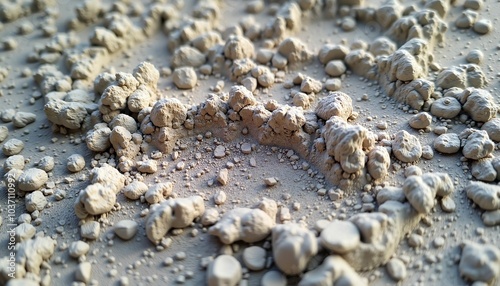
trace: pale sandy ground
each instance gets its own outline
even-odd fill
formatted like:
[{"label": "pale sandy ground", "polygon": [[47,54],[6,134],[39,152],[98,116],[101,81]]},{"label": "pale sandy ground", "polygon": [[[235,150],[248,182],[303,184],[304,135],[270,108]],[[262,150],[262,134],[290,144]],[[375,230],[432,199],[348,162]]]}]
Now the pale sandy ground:
[{"label": "pale sandy ground", "polygon": [[[305,218],[311,228],[317,219],[325,217],[329,214],[348,215],[358,212],[355,206],[360,199],[359,193],[352,194],[343,201],[341,209],[334,209],[330,200],[315,193],[318,183],[330,187],[319,175],[312,179],[304,170],[294,170],[293,165],[284,155],[287,150],[261,146],[249,155],[242,154],[234,145],[238,142],[253,142],[251,138],[243,136],[235,142],[223,142],[232,154],[222,159],[212,159],[212,153],[204,151],[206,146],[214,147],[213,139],[205,139],[200,144],[190,137],[183,140],[188,146],[174,163],[168,155],[164,160],[168,162],[165,172],[174,183],[180,198],[198,193],[209,197],[220,189],[228,194],[227,203],[220,208],[226,211],[236,206],[250,206],[265,196],[287,204],[292,210],[292,203],[300,202],[301,210],[291,212],[294,219]],[[67,191],[67,198],[57,203],[51,197],[52,206],[41,213],[43,223],[37,229],[56,239],[59,245],[79,240],[78,218],[74,215],[73,204],[77,192],[87,184],[86,177],[93,154],[83,144],[74,144],[73,139],[85,135],[79,133],[69,136],[52,133],[43,111],[43,99],[30,104],[29,99],[37,89],[32,78],[21,78],[20,73],[25,67],[35,71],[38,64],[27,64],[25,58],[33,49],[33,44],[44,44],[48,39],[42,38],[38,29],[26,36],[18,36],[15,31],[21,22],[30,21],[35,24],[40,18],[39,13],[7,24],[0,31],[0,39],[13,35],[20,45],[15,51],[0,51],[0,66],[7,66],[10,70],[8,78],[1,83],[0,110],[10,108],[37,113],[37,122],[21,129],[14,129],[12,124],[5,124],[10,130],[9,138],[19,138],[27,143],[22,155],[31,160],[31,165],[45,155],[55,156],[57,164],[50,179]],[[420,225],[425,241],[423,249],[415,250],[408,247],[405,239],[401,242],[396,255],[410,256],[409,277],[399,285],[467,285],[459,276],[457,261],[459,243],[467,239],[500,245],[500,227],[485,228],[480,218],[480,211],[472,207],[463,190],[468,181],[468,175],[458,166],[460,155],[446,156],[436,153],[432,161],[421,160],[418,164],[425,172],[447,172],[457,182],[454,197],[458,210],[451,214],[442,213],[439,208],[431,217],[432,225]],[[158,252],[146,237],[144,228],[140,227],[134,240],[125,242],[117,238],[109,239],[111,230],[108,226],[98,241],[91,243],[89,261],[95,261],[92,276],[101,285],[118,285],[119,276],[129,276],[132,285],[172,285],[178,276],[190,271],[194,272],[194,277],[186,281],[185,285],[203,285],[206,272],[199,267],[200,258],[215,254],[221,246],[217,239],[202,232],[193,238],[189,227],[180,235],[172,237],[174,241],[171,248]],[[457,31],[450,25],[444,45],[433,52],[441,67],[464,63],[466,52],[475,48],[484,51],[485,59],[482,67],[490,82],[488,88],[497,99],[499,84],[497,75],[500,71],[500,39],[499,20],[500,2],[488,0],[480,15],[493,21],[495,30],[491,34],[480,36],[471,31]],[[407,120],[410,116],[397,108],[398,103],[375,96],[378,87],[359,80],[358,76],[349,76],[341,89],[353,97],[356,111],[360,114],[357,123],[377,132],[376,123],[382,120],[389,123],[388,134],[403,129],[418,134],[408,126]],[[129,51],[132,56],[126,58],[120,53],[114,56],[109,66],[119,71],[130,72],[140,61],[149,60],[158,68],[169,65],[170,54],[166,51],[166,37],[160,33]],[[315,53],[326,42],[339,43],[341,39],[374,39],[375,35],[368,33],[362,26],[349,33],[333,31],[331,22],[306,19],[303,28],[297,34]],[[57,250],[50,261],[53,285],[71,285],[77,261],[68,256],[67,251]],[[199,86],[185,96],[173,88],[170,78],[161,78],[159,87],[166,88],[164,96],[177,97],[184,102],[196,103],[206,98],[210,86],[215,84],[215,80],[201,80]],[[131,217],[142,223],[140,213],[148,205],[127,201],[119,195],[123,209],[106,216],[110,223]],[[230,183],[224,187],[208,187],[207,182],[214,179],[217,171],[236,156],[242,161],[235,165],[230,176]],[[76,174],[69,174],[65,167],[66,158],[73,153],[83,154],[87,160],[86,170]],[[222,16],[225,23],[231,23],[245,14],[239,1],[227,1]],[[57,26],[62,30],[66,21],[74,16],[73,8],[78,1],[59,0],[60,13]],[[367,277],[377,273],[381,276],[370,285],[396,285],[386,274],[385,267],[361,274]],[[273,98],[283,103],[286,91],[279,84],[271,88],[268,95],[259,95],[258,99]],[[316,61],[302,71],[321,80],[324,76],[323,67]],[[176,261],[170,268],[163,266],[162,260],[183,251],[188,255],[184,261]],[[6,223],[0,227],[0,252],[3,256],[7,244]],[[402,181],[403,175],[401,170],[390,174],[386,184],[395,186]],[[273,188],[265,189],[262,178],[276,176],[281,182]],[[195,164],[189,171],[170,172],[180,160],[186,160],[186,165]],[[450,12],[446,20],[450,24],[463,9],[458,4]],[[445,245],[437,250],[431,243],[437,236],[446,236]],[[419,136],[422,145],[431,144],[436,135],[432,133]],[[249,285],[257,285],[264,271],[250,274]],[[83,43],[87,43],[89,28],[77,33]],[[0,199],[2,211],[6,208],[6,192],[3,186]],[[17,211],[20,215],[25,211],[23,198],[18,202]],[[368,101],[356,101],[364,92],[370,96]],[[465,127],[458,123],[453,125],[453,132],[458,132]],[[251,157],[256,159],[257,167],[250,167],[249,161]],[[58,226],[64,226],[63,234],[55,234]],[[282,194],[291,194],[290,200],[284,202]],[[117,269],[117,277],[109,277],[112,269]],[[196,152],[203,154],[200,160],[193,159]],[[207,170],[200,178],[194,176],[201,170]],[[74,179],[68,184],[61,181],[68,177]],[[437,256],[438,261],[432,264],[428,261]],[[293,285],[298,282],[291,278],[288,284]],[[145,181],[151,181],[158,176],[152,175]],[[369,116],[378,118],[372,121],[365,120]],[[292,71],[286,77],[291,78],[296,73]],[[226,80],[226,91],[232,83]],[[241,249],[247,244],[235,243]],[[57,143],[51,143],[52,138],[58,138]],[[0,165],[6,158],[1,154]],[[46,147],[45,151],[38,151],[42,146]],[[210,199],[206,206],[214,205]],[[302,159],[295,165],[300,167]]]}]

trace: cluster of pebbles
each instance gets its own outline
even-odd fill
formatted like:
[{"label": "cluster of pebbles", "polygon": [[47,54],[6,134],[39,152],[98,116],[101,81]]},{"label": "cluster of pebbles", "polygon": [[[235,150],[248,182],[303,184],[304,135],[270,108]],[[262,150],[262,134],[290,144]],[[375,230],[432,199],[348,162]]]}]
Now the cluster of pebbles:
[{"label": "cluster of pebbles", "polygon": [[[95,274],[103,264],[116,262],[108,251],[105,262],[93,259],[103,243],[118,253],[123,245],[112,246],[116,236],[125,244],[148,239],[143,255],[151,258],[177,246],[173,238],[184,233],[206,240],[203,250],[211,253],[186,270],[182,262],[188,256],[196,256],[196,248],[188,248],[162,260],[167,268],[178,262],[170,282],[190,284],[200,280],[209,285],[249,285],[258,280],[261,285],[367,285],[377,283],[383,267],[394,284],[409,279],[423,283],[409,272],[424,267],[399,249],[405,240],[412,251],[425,251],[423,224],[430,226],[444,216],[453,222],[460,207],[480,209],[483,226],[492,231],[500,226],[500,162],[495,155],[500,136],[499,105],[488,86],[489,82],[481,67],[485,55],[479,50],[468,52],[465,64],[441,68],[433,50],[446,44],[445,34],[448,29],[469,29],[478,36],[492,33],[493,23],[479,14],[486,4],[481,0],[468,0],[459,5],[463,12],[455,19],[450,19],[449,12],[460,4],[450,0],[431,0],[419,2],[389,0],[376,7],[362,0],[247,1],[241,4],[247,16],[231,26],[224,22],[224,1],[199,0],[190,8],[182,0],[143,2],[86,0],[75,5],[75,16],[66,26],[67,31],[59,32],[56,20],[60,13],[54,0],[0,2],[0,19],[5,26],[17,23],[19,36],[27,36],[39,28],[47,43],[35,46],[25,60],[36,65],[35,71],[24,70],[21,75],[32,78],[37,88],[29,102],[43,101],[43,115],[14,108],[1,111],[0,137],[5,186],[14,190],[23,212],[10,222],[0,217],[1,230],[12,229],[16,248],[0,259],[0,284],[5,285],[63,285],[51,265],[72,265],[60,258],[63,251],[76,263],[72,285],[99,285]],[[450,259],[464,281],[479,285],[497,285],[500,281],[500,250],[493,241],[451,240],[451,236],[432,239],[433,248],[459,247],[458,255]],[[351,76],[377,83],[381,93],[404,109],[407,128],[390,133],[382,119],[375,130],[362,124],[356,103],[369,100],[364,96],[358,100],[342,88]],[[71,154],[62,161],[56,156],[45,156],[33,163],[28,150],[30,141],[14,137],[18,130],[26,130],[44,116],[52,126],[52,132],[70,138],[74,144],[85,142],[86,152]],[[371,42],[357,40],[323,44],[316,52],[297,36],[304,22],[311,17],[326,19],[346,33],[375,22],[383,31]],[[236,170],[256,167],[269,161],[265,156],[274,156],[317,184],[303,188],[317,195],[290,191],[277,195],[293,178],[270,173],[258,178],[262,192],[257,195],[245,187]],[[171,63],[160,68],[145,60],[126,72],[107,67],[115,58],[162,32],[166,35]],[[44,228],[51,212],[69,200],[78,228],[77,234],[65,235],[61,225],[52,236]],[[460,183],[450,174],[427,169],[435,157],[454,158],[467,177],[466,184]],[[199,103],[190,104],[159,87],[166,79],[185,94],[200,93],[200,85],[209,80],[216,82]],[[136,285],[140,275],[130,275],[142,264],[138,261],[117,277],[121,262],[107,274],[121,285]],[[340,212],[325,211],[321,218],[300,214],[302,200],[317,201]],[[2,38],[4,52],[19,49],[16,37]],[[14,22],[32,14],[43,15],[41,25]],[[279,88],[286,91],[285,101],[261,96]],[[9,68],[0,67],[0,82],[8,80],[12,73]],[[139,216],[116,217],[135,207],[140,208]],[[430,254],[425,257],[431,265],[444,258]],[[320,75],[305,72],[311,65],[319,66]],[[82,29],[90,32],[86,42],[77,36]],[[358,197],[362,198],[352,212],[346,210]],[[240,198],[234,195],[240,188],[248,193]],[[160,283],[156,274],[146,282]],[[399,182],[390,177],[404,174]],[[250,170],[245,179],[255,180]],[[450,121],[461,125],[452,130]],[[266,13],[266,23],[257,20]],[[188,8],[190,15],[180,16]],[[214,175],[206,182],[207,173]],[[182,173],[185,183],[178,181]]]}]

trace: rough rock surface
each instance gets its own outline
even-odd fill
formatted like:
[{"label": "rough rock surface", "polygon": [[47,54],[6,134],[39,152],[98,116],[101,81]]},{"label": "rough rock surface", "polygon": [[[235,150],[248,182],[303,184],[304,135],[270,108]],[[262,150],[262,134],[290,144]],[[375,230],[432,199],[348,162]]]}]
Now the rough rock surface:
[{"label": "rough rock surface", "polygon": [[422,155],[422,148],[420,143],[417,137],[408,133],[407,131],[401,130],[395,134],[395,137],[392,143],[392,149],[393,153],[398,160],[408,163],[417,161]]},{"label": "rough rock surface", "polygon": [[296,224],[287,224],[285,225],[278,225],[272,229],[272,234],[273,256],[276,264],[281,271],[288,275],[296,275],[304,271],[309,261],[318,251],[318,245],[316,238],[312,232],[300,225]]}]

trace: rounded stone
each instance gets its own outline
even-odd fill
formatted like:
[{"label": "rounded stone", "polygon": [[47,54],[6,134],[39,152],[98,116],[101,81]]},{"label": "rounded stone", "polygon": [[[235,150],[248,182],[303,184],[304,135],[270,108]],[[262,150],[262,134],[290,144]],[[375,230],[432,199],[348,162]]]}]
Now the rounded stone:
[{"label": "rounded stone", "polygon": [[399,259],[397,258],[393,258],[387,263],[386,268],[388,273],[390,277],[396,281],[398,281],[402,280],[407,276],[407,272],[405,264]]},{"label": "rounded stone", "polygon": [[286,286],[287,284],[287,280],[285,276],[281,272],[277,271],[267,271],[263,276],[261,281],[261,285],[264,286]]},{"label": "rounded stone", "polygon": [[230,255],[223,254],[219,256],[211,263],[209,265],[207,273],[207,278],[208,286],[229,285],[237,285],[242,277],[242,269],[240,264],[237,259]]},{"label": "rounded stone", "polygon": [[458,134],[454,133],[447,133],[439,136],[434,140],[434,147],[438,152],[446,154],[452,154],[456,153],[460,150],[460,146],[461,142],[459,137]]},{"label": "rounded stone", "polygon": [[67,168],[69,171],[74,173],[77,172],[82,171],[85,166],[85,159],[82,155],[78,154],[74,154],[69,157],[68,156],[67,164]]},{"label": "rounded stone", "polygon": [[18,186],[20,190],[25,191],[32,191],[36,190],[40,188],[47,182],[48,178],[48,176],[46,172],[40,169],[34,168],[30,168],[22,173],[19,177],[18,182]]},{"label": "rounded stone", "polygon": [[16,155],[20,153],[24,148],[24,142],[18,139],[14,138],[10,139],[11,140],[6,141],[2,147],[2,152],[3,150],[4,155],[9,156]]},{"label": "rounded stone", "polygon": [[333,60],[329,62],[328,62],[325,68],[325,72],[329,75],[334,77],[338,77],[345,73],[347,68],[346,67],[343,61],[339,60]]},{"label": "rounded stone", "polygon": [[247,247],[243,252],[243,262],[246,267],[251,270],[256,271],[258,271],[263,270],[266,264],[266,251],[264,248],[257,246],[250,246],[252,247]]},{"label": "rounded stone", "polygon": [[180,89],[191,89],[195,87],[198,79],[195,70],[191,67],[182,67],[175,69],[175,70],[173,74],[173,81],[176,87]]},{"label": "rounded stone", "polygon": [[468,63],[479,64],[477,65],[481,64],[484,58],[484,56],[483,52],[477,49],[474,49],[469,52],[466,57],[466,60]]},{"label": "rounded stone", "polygon": [[452,97],[442,97],[444,98],[437,99],[432,105],[430,110],[431,114],[437,117],[445,118],[446,119],[450,119],[455,117],[459,114],[462,109],[460,102],[456,99]]},{"label": "rounded stone", "polygon": [[490,120],[482,125],[481,129],[487,132],[490,139],[496,142],[499,142],[500,140],[500,118],[494,118]]},{"label": "rounded stone", "polygon": [[358,247],[360,243],[360,233],[357,227],[352,222],[344,221],[340,221],[336,220],[329,224],[321,233],[320,238],[320,242],[322,246],[336,253],[340,254],[344,254]]},{"label": "rounded stone", "polygon": [[492,30],[493,26],[492,22],[490,20],[486,19],[481,19],[474,23],[473,28],[474,31],[479,34],[487,34]]},{"label": "rounded stone", "polygon": [[120,221],[114,225],[113,229],[117,236],[124,240],[129,240],[134,237],[137,232],[138,228],[138,224],[136,221],[132,220],[122,220]]}]

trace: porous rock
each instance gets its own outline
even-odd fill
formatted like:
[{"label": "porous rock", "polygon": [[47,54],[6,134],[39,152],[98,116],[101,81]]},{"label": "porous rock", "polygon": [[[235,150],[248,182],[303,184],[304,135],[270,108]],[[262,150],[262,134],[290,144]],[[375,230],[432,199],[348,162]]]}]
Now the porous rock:
[{"label": "porous rock", "polygon": [[55,250],[56,245],[56,241],[49,237],[45,236],[36,236],[32,239],[30,239],[18,244],[17,248],[16,257],[16,264],[20,265],[23,269],[36,275],[40,275],[40,270],[43,263],[48,261],[48,260],[53,254]]},{"label": "porous rock", "polygon": [[55,161],[53,157],[49,156],[44,156],[38,163],[37,167],[47,172],[48,172],[52,171],[55,165]]},{"label": "porous rock", "polygon": [[161,183],[157,183],[148,188],[145,194],[145,198],[148,203],[153,204],[158,203],[169,197],[172,193],[173,189],[173,184],[170,182],[163,182]]},{"label": "porous rock", "polygon": [[466,158],[474,160],[478,160],[486,157],[492,153],[495,147],[494,142],[489,139],[487,132],[483,130],[478,130],[469,128],[464,130],[459,134],[459,138],[465,141],[463,145],[462,153]]},{"label": "porous rock", "polygon": [[88,131],[85,141],[87,146],[91,151],[98,152],[103,152],[107,150],[111,145],[109,138],[112,130],[106,126],[99,126],[101,128],[96,128],[97,126],[95,126],[93,130]]},{"label": "porous rock", "polygon": [[326,64],[331,61],[334,60],[343,60],[349,52],[349,48],[343,45],[330,44],[326,44],[320,49],[318,53],[318,57],[320,61],[322,64]]},{"label": "porous rock", "polygon": [[166,235],[171,228],[184,228],[190,225],[196,218],[201,216],[205,212],[205,208],[203,200],[199,195],[187,198],[180,198],[168,200],[154,206],[150,211],[147,219],[146,220],[146,234],[150,241],[156,244]]},{"label": "porous rock", "polygon": [[422,214],[428,214],[435,205],[435,195],[442,197],[449,195],[455,189],[452,181],[448,174],[444,173],[427,173],[421,176],[411,176],[405,179],[403,186],[403,190],[406,197],[412,207]]},{"label": "porous rock", "polygon": [[250,40],[242,36],[233,36],[227,40],[224,46],[224,53],[225,57],[230,58],[228,59],[234,60],[246,58],[253,58],[255,52],[253,44]]},{"label": "porous rock", "polygon": [[117,126],[120,126],[125,128],[126,129],[131,133],[133,133],[137,131],[137,123],[133,117],[129,115],[121,113],[117,115],[113,118],[109,124],[109,128],[113,129]]},{"label": "porous rock", "polygon": [[230,244],[236,241],[242,240],[251,243],[260,241],[268,236],[271,232],[271,230],[274,225],[274,218],[271,218],[267,213],[260,209],[240,208],[236,208],[225,213],[222,217],[216,224],[209,228],[209,233],[218,237],[225,244]]},{"label": "porous rock", "polygon": [[21,242],[26,241],[30,239],[34,236],[36,232],[36,228],[32,225],[28,223],[25,222],[20,224],[13,229],[14,231],[14,237],[16,242]]},{"label": "porous rock", "polygon": [[228,104],[234,111],[238,112],[243,108],[247,106],[255,105],[257,102],[253,95],[248,89],[243,86],[234,85],[236,86],[232,86],[229,93],[229,97]]},{"label": "porous rock", "polygon": [[180,67],[199,67],[205,63],[205,56],[201,52],[194,48],[189,46],[183,46],[176,49],[172,57],[172,67],[176,69]]},{"label": "porous rock", "polygon": [[333,115],[326,123],[323,135],[326,145],[326,149],[329,155],[333,157],[338,162],[340,162],[342,169],[346,172],[351,173],[355,173],[364,168],[366,155],[363,151],[363,148],[369,149],[373,143],[371,133],[363,127],[359,125],[351,125],[349,124],[339,117]]},{"label": "porous rock", "polygon": [[404,202],[406,199],[403,189],[400,187],[385,186],[387,187],[382,188],[377,194],[377,203],[380,205],[386,202],[387,201],[393,201]]},{"label": "porous rock", "polygon": [[299,131],[306,122],[302,108],[287,105],[283,105],[271,113],[271,117],[268,122],[268,123],[272,130],[278,134],[290,135],[297,131]]},{"label": "porous rock", "polygon": [[41,191],[36,191],[29,193],[25,198],[25,204],[27,211],[31,213],[32,212],[37,211],[35,210],[41,211],[44,209],[48,202],[47,200]]},{"label": "porous rock", "polygon": [[186,119],[187,113],[187,108],[178,100],[174,98],[167,99],[163,99],[156,102],[153,107],[150,114],[152,123],[156,126],[161,127],[170,127],[175,129],[180,127]]},{"label": "porous rock", "polygon": [[116,201],[116,195],[124,186],[125,180],[125,176],[123,175],[116,169],[105,163],[102,167],[92,169],[90,176],[91,184],[81,191],[75,201],[74,207],[76,215],[80,218],[85,218],[89,215],[99,215],[108,212],[112,210]]},{"label": "porous rock", "polygon": [[322,83],[319,81],[315,79],[310,77],[306,77],[306,78],[302,80],[300,88],[301,91],[308,94],[311,93],[317,93],[321,91],[322,87]]},{"label": "porous rock", "polygon": [[376,146],[368,153],[368,157],[367,168],[368,172],[372,178],[376,180],[385,178],[388,173],[391,161],[390,159],[390,155],[386,148],[378,146]]},{"label": "porous rock", "polygon": [[349,52],[345,58],[345,62],[348,68],[356,74],[360,76],[368,76],[369,72],[375,67],[375,60],[373,55],[364,50],[358,49]]},{"label": "porous rock", "polygon": [[465,100],[463,107],[464,110],[473,120],[481,122],[486,122],[495,117],[498,110],[498,106],[495,102],[493,96],[487,90],[474,88],[466,88],[460,96],[463,102]]},{"label": "porous rock", "polygon": [[14,116],[12,121],[15,128],[22,128],[36,121],[36,114],[29,112],[17,112]]},{"label": "porous rock", "polygon": [[313,53],[309,51],[304,43],[300,39],[290,37],[283,40],[278,46],[278,52],[286,58],[289,64],[293,65],[301,62],[305,62],[311,59]]},{"label": "porous rock", "polygon": [[420,78],[413,80],[408,83],[396,88],[397,84],[394,82],[386,86],[386,90],[398,101],[408,105],[412,108],[416,110],[421,110],[429,99],[434,91],[434,86],[433,82]]},{"label": "porous rock", "polygon": [[395,134],[395,137],[392,143],[392,149],[393,153],[397,159],[403,162],[408,163],[417,161],[422,155],[422,148],[420,143],[417,137],[408,133],[407,131],[401,130]]},{"label": "porous rock", "polygon": [[333,116],[338,116],[346,120],[351,116],[353,109],[352,104],[352,100],[350,96],[340,91],[334,92],[329,92],[327,96],[319,100],[315,111],[318,116],[319,117],[324,120],[328,120]]},{"label": "porous rock", "polygon": [[4,171],[7,172],[13,169],[23,170],[25,166],[25,160],[24,156],[20,155],[14,155],[7,158],[4,163],[3,166]]}]

